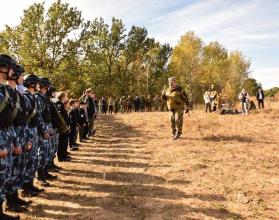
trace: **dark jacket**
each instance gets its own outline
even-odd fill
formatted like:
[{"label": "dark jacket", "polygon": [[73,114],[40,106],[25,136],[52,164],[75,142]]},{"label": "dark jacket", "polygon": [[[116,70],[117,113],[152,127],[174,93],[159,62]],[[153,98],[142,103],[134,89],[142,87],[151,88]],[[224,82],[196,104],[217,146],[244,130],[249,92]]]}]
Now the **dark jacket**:
[{"label": "dark jacket", "polygon": [[82,127],[85,123],[88,123],[88,119],[86,113],[84,109],[81,108],[77,111],[79,111],[79,123]]},{"label": "dark jacket", "polygon": [[51,106],[51,110],[52,118],[51,116],[52,121],[51,124],[52,122],[52,127],[54,128],[58,128],[59,120],[57,114],[57,106],[56,108],[55,103],[51,102],[50,101]]},{"label": "dark jacket", "polygon": [[90,118],[94,118],[93,117],[95,113],[95,109],[96,111],[95,107],[95,103],[93,99],[94,98],[88,97],[87,98],[86,96],[85,101],[88,107],[87,108],[88,117]]},{"label": "dark jacket", "polygon": [[63,118],[67,126],[71,125],[70,124],[70,119],[66,110],[65,111],[65,107],[64,104],[60,101],[59,100],[56,104],[57,108],[59,112]]},{"label": "dark jacket", "polygon": [[72,127],[77,127],[79,123],[79,113],[78,109],[72,109],[69,111],[70,125]]},{"label": "dark jacket", "polygon": [[262,92],[262,101],[265,97],[264,92],[262,89],[261,92],[258,91],[256,94],[257,100],[259,100],[260,96],[260,92],[261,94]]}]

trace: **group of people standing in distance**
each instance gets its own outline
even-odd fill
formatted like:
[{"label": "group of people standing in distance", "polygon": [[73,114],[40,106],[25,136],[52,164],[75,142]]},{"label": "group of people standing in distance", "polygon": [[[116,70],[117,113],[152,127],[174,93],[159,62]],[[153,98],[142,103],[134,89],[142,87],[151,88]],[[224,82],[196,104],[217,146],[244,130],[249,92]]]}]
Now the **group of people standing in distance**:
[{"label": "group of people standing in distance", "polygon": [[126,113],[131,113],[132,111],[137,112],[142,112],[149,111],[147,112],[156,111],[166,111],[166,105],[165,101],[162,100],[160,96],[157,95],[153,97],[150,95],[146,96],[146,97],[142,95],[142,96],[137,95],[133,97],[134,96],[127,95],[129,96],[115,97],[111,96],[107,99],[103,96],[99,101],[95,95],[95,101],[96,111],[98,115],[104,114],[103,115],[109,114]]},{"label": "group of people standing in distance", "polygon": [[[203,97],[205,104],[205,111],[206,113],[210,113],[217,110],[218,109],[222,109],[221,91],[218,91],[218,92],[214,89],[214,85],[211,85],[211,90],[205,92]],[[251,100],[249,95],[248,92],[244,89],[243,88],[238,97],[241,107],[241,113],[244,114],[248,114],[249,110],[257,109],[256,108],[256,106],[253,100]],[[258,92],[255,94],[258,104],[258,108],[260,109],[264,109],[264,101],[265,97],[264,92],[262,88],[259,88]]]}]

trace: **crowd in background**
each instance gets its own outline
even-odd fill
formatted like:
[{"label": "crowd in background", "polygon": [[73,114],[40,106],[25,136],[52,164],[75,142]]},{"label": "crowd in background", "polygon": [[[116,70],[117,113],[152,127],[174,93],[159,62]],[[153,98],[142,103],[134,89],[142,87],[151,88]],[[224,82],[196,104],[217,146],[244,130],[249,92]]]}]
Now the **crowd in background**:
[{"label": "crowd in background", "polygon": [[[149,95],[147,97],[143,96],[139,96],[137,95],[133,97],[134,96],[127,95],[129,96],[115,97],[111,96],[107,98],[102,96],[99,100],[95,94],[93,94],[92,97],[94,101],[96,115],[101,115],[123,113],[131,113],[132,111],[137,112],[141,112],[162,111],[166,111],[167,109],[166,103],[157,95],[153,97]],[[86,90],[82,97],[81,96],[80,100],[83,100],[87,95],[88,90]]]},{"label": "crowd in background", "polygon": [[[224,100],[222,100],[222,94],[221,90],[217,92],[214,88],[213,84],[210,91],[206,91],[203,96],[205,104],[205,113],[209,113],[213,112],[219,109],[221,114],[236,114],[240,113],[244,114],[248,114],[250,110],[254,110],[257,108],[255,102],[251,99],[249,94],[248,93],[245,89],[244,90],[243,88],[238,97],[240,104],[241,108],[241,112],[236,109],[230,109],[230,107],[228,103],[224,103]],[[264,108],[264,102],[265,96],[264,92],[262,88],[259,88],[256,94],[255,95],[257,101],[258,107],[259,110]]]}]

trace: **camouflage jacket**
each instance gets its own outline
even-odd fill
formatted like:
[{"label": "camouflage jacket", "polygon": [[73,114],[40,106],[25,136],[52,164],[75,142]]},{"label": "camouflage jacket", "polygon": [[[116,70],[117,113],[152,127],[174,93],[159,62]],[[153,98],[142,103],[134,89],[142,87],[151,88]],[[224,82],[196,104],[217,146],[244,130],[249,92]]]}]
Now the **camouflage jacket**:
[{"label": "camouflage jacket", "polygon": [[38,121],[38,131],[42,136],[45,133],[47,133],[49,129],[47,121],[46,121],[44,116],[47,110],[47,97],[44,95],[40,93],[37,93],[35,96],[37,101],[37,105]]},{"label": "camouflage jacket", "polygon": [[188,98],[183,88],[182,87],[177,85],[176,88],[169,88],[162,93],[162,99],[167,101],[167,105],[169,110],[172,111],[170,110],[180,109],[184,109],[184,106],[189,104],[188,102]]}]

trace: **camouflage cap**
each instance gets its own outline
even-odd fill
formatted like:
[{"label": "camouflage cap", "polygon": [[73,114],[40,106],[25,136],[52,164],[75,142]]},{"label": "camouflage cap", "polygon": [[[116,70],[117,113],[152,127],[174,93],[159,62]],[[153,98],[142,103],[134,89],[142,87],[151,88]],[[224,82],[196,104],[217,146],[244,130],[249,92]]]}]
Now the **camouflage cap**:
[{"label": "camouflage cap", "polygon": [[170,82],[176,81],[175,77],[169,77],[168,80]]}]

